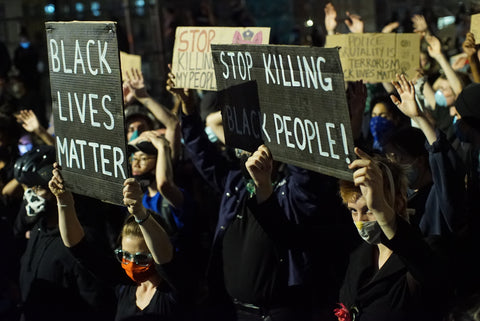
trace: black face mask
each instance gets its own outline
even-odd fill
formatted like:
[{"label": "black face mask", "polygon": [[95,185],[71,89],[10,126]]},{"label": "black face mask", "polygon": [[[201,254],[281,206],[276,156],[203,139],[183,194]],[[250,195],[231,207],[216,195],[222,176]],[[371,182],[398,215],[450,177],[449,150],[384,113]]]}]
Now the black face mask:
[{"label": "black face mask", "polygon": [[135,175],[133,176],[139,183],[143,192],[146,192],[148,187],[155,179],[155,174],[154,174],[150,172],[148,173],[147,173],[139,175]]}]

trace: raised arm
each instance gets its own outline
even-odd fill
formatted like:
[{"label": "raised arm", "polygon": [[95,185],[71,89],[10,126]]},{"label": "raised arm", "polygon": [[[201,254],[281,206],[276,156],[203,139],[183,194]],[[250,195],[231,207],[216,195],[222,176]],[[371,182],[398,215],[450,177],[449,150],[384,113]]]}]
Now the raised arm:
[{"label": "raised arm", "polygon": [[419,127],[422,131],[426,137],[429,144],[431,145],[437,140],[437,136],[435,130],[433,126],[428,120],[425,114],[420,109],[416,101],[415,96],[415,88],[413,82],[406,79],[405,75],[402,74],[401,76],[397,75],[397,81],[392,83],[400,96],[401,100],[399,100],[393,95],[390,96],[394,104],[398,107],[400,111],[414,121]]},{"label": "raised arm", "polygon": [[33,110],[20,110],[20,112],[15,115],[17,121],[21,123],[23,128],[28,132],[33,133],[39,137],[46,145],[55,146],[55,140],[39,122],[37,117]]},{"label": "raised arm", "polygon": [[142,72],[140,70],[131,68],[133,69],[129,72],[127,70],[127,79],[126,84],[135,98],[147,108],[166,128],[165,136],[170,143],[172,147],[171,149],[172,159],[176,160],[179,154],[180,146],[180,126],[178,118],[167,108],[152,98],[148,93],[146,89]]},{"label": "raised arm", "polygon": [[328,35],[333,35],[335,34],[335,30],[337,26],[337,20],[336,22],[337,17],[337,13],[333,4],[329,2],[330,3],[327,3],[324,9],[325,15],[325,22],[324,20],[326,30]]},{"label": "raised arm", "polygon": [[60,167],[56,162],[54,164],[53,176],[48,185],[51,192],[55,195],[58,209],[58,220],[59,228],[62,240],[65,246],[71,248],[78,244],[85,236],[84,230],[78,219],[75,208],[73,194],[65,189],[63,177],[61,176]]},{"label": "raised arm", "polygon": [[432,35],[427,35],[424,36],[428,44],[428,51],[429,55],[437,61],[444,72],[456,96],[458,96],[463,89],[463,85],[461,81],[453,69],[445,56],[441,50],[441,43],[439,39]]},{"label": "raised arm", "polygon": [[390,204],[385,197],[382,171],[376,161],[375,161],[367,154],[358,148],[355,148],[355,153],[359,158],[352,162],[349,166],[350,169],[354,170],[353,177],[355,186],[359,186],[362,194],[365,199],[367,207],[371,211],[386,237],[390,240],[395,236],[397,225],[397,216],[393,208],[393,204]]},{"label": "raised arm", "polygon": [[154,259],[157,264],[162,264],[170,262],[173,256],[173,247],[166,232],[142,205],[142,199],[143,193],[139,184],[132,178],[128,178],[124,183],[123,195],[124,199],[124,204],[128,207],[128,211],[134,216],[139,225],[148,248]]},{"label": "raised arm", "polygon": [[465,40],[462,46],[464,51],[467,55],[471,70],[472,75],[475,82],[479,83],[480,81],[480,61],[479,61],[477,48],[475,42],[475,38],[472,32],[467,32]]},{"label": "raised arm", "polygon": [[142,133],[155,147],[158,150],[156,168],[156,177],[157,189],[168,202],[169,204],[178,209],[182,208],[184,200],[183,194],[174,181],[173,170],[170,151],[170,145],[165,136],[158,136],[152,131]]}]

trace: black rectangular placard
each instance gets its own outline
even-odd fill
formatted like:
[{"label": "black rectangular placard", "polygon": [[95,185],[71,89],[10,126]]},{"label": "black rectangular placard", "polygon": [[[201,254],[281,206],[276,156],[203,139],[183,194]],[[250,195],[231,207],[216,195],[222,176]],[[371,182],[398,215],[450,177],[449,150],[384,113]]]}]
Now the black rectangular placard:
[{"label": "black rectangular placard", "polygon": [[[296,46],[254,45],[212,45],[212,51],[218,90],[222,90],[222,116],[227,144],[234,147],[254,149],[253,142],[257,145],[263,141],[270,149],[275,159],[343,179],[352,180],[352,172],[347,166],[355,157],[342,68],[337,49]],[[256,139],[252,127],[261,129],[262,138]],[[252,95],[252,83],[256,85],[258,97],[248,98]],[[238,90],[243,87],[249,90]],[[258,106],[253,106],[257,100]]]},{"label": "black rectangular placard", "polygon": [[57,160],[62,167],[62,172],[68,188],[73,192],[121,205],[123,198],[122,192],[123,182],[128,176],[128,162],[124,129],[123,101],[118,47],[117,43],[116,26],[114,22],[46,22],[48,54],[55,134],[56,138]]}]

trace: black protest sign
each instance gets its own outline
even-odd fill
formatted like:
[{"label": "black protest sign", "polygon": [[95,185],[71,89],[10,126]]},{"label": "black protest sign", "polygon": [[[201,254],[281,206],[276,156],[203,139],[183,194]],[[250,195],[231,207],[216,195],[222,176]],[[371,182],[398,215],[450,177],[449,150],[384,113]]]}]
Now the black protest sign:
[{"label": "black protest sign", "polygon": [[260,126],[260,119],[261,115],[259,107],[258,94],[258,89],[255,81],[249,81],[238,85],[232,86],[224,90],[219,93],[219,100],[222,107],[222,120],[224,129],[225,139],[228,144],[247,151],[253,152],[263,143],[262,134]]},{"label": "black protest sign", "polygon": [[123,101],[118,48],[117,43],[116,26],[114,22],[46,22],[46,29],[50,77],[57,156],[57,161],[62,167],[62,172],[68,188],[73,192],[117,204],[122,204],[123,198],[122,192],[123,184],[128,174],[127,167],[126,144],[124,130]]},{"label": "black protest sign", "polygon": [[[227,144],[240,148],[247,145],[249,140],[259,143],[264,142],[277,160],[347,180],[352,180],[352,171],[347,168],[354,158],[353,143],[342,68],[337,49],[294,46],[252,45],[211,45],[218,89],[222,91],[223,103],[222,114]],[[251,82],[255,83],[258,90],[258,106],[244,107],[255,100],[247,102],[247,97],[250,93],[237,89]],[[259,140],[253,128],[259,128],[262,136]]]}]

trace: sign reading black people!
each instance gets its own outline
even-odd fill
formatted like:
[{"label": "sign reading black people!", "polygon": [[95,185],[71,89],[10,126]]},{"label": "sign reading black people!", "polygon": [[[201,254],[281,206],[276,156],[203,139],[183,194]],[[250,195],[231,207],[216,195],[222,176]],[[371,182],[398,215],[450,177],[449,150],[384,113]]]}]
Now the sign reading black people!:
[{"label": "sign reading black people!", "polygon": [[264,142],[277,160],[347,180],[352,180],[352,171],[347,168],[355,157],[342,68],[337,49],[291,46],[257,45],[212,45],[213,58],[217,83],[222,103],[222,116],[227,145],[253,151]]},{"label": "sign reading black people!", "polygon": [[117,44],[116,26],[114,22],[46,22],[46,28],[54,123],[56,139],[57,161],[62,167],[62,174],[69,189],[74,192],[117,204],[122,204],[123,181],[128,177],[127,167],[128,161],[125,150],[123,102],[119,56]]}]

